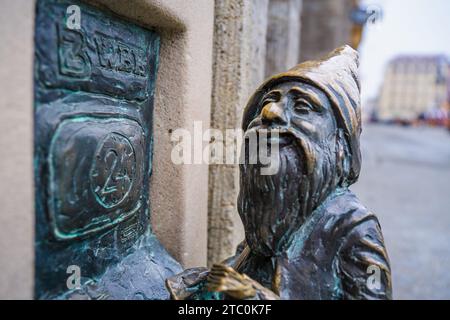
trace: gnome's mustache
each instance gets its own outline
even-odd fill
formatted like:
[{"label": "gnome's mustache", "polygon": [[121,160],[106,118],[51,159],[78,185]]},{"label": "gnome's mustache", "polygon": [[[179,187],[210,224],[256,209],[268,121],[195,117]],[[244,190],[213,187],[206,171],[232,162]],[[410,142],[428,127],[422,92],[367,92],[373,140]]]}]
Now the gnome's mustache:
[{"label": "gnome's mustache", "polygon": [[[274,160],[278,161],[279,159],[278,153],[279,149],[289,145],[295,146],[300,154],[304,158],[301,165],[304,165],[306,174],[311,174],[312,170],[314,169],[315,159],[314,149],[309,141],[309,138],[302,133],[289,127],[281,127],[277,126],[267,127],[255,126],[253,127],[250,125],[244,136],[245,146],[244,152],[240,155],[245,157],[243,158],[240,163],[247,164],[259,164],[264,166],[273,165],[270,161]],[[260,149],[264,147],[264,151]]]},{"label": "gnome's mustache", "polygon": [[[289,242],[294,232],[300,227],[304,220],[309,206],[307,199],[309,198],[309,180],[306,176],[308,167],[315,165],[306,163],[314,158],[309,153],[313,149],[306,140],[299,140],[287,130],[281,130],[278,153],[279,167],[278,171],[272,175],[261,175],[261,163],[253,164],[246,161],[241,165],[241,188],[238,201],[239,205],[239,212],[244,225],[247,243],[255,251],[266,256],[270,256],[283,249]],[[268,141],[275,137],[269,135]]]}]

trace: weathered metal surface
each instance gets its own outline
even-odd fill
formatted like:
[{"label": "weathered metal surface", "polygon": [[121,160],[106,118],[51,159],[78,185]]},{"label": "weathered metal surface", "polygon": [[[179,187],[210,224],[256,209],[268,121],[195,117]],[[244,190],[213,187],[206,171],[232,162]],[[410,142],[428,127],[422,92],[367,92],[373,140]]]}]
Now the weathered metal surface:
[{"label": "weathered metal surface", "polygon": [[[168,275],[179,269],[179,265],[168,255],[151,233],[150,226],[149,180],[152,168],[152,144],[153,96],[159,52],[159,36],[153,31],[142,28],[95,8],[73,1],[39,0],[37,4],[35,42],[35,154],[36,240],[35,294],[37,298],[69,297],[150,298],[167,298],[160,274]],[[82,288],[74,291],[67,287],[67,267],[73,265],[80,267]],[[67,7],[75,4],[80,8],[79,27],[69,28]],[[141,267],[136,265],[136,256],[142,263]],[[149,277],[143,277],[144,270]]]},{"label": "weathered metal surface", "polygon": [[[209,274],[190,269],[166,281],[173,298],[295,299],[391,299],[392,292],[389,260],[377,217],[365,208],[349,189],[350,185],[357,181],[361,166],[359,142],[361,126],[360,86],[358,76],[358,54],[347,45],[335,50],[321,60],[302,63],[288,71],[272,77],[260,86],[250,99],[244,112],[242,126],[246,137],[255,132],[259,137],[269,135],[271,139],[258,139],[258,148],[246,148],[245,161],[240,166],[240,192],[238,200],[238,210],[245,229],[245,240],[239,247],[235,256],[213,267]],[[274,174],[262,174],[263,163],[252,164],[249,160],[251,150],[259,149],[263,144],[278,145],[278,149],[272,149],[279,164],[278,169]],[[185,275],[191,275],[189,283],[178,280]],[[197,273],[199,281],[191,278]]]}]

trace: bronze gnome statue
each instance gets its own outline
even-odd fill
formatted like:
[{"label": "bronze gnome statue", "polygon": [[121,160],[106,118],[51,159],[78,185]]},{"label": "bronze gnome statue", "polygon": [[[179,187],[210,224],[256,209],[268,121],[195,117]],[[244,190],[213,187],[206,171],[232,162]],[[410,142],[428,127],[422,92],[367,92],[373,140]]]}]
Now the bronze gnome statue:
[{"label": "bronze gnome statue", "polygon": [[246,153],[244,162],[240,166],[240,191],[238,199],[238,210],[245,229],[245,241],[239,245],[236,255],[209,269],[203,268],[188,269],[165,282],[173,299],[392,299],[392,293],[389,261],[378,218],[363,206],[348,187],[358,180],[361,164],[359,140],[361,129],[360,85],[358,77],[358,53],[347,45],[335,50],[321,60],[302,63],[287,71],[270,78],[259,87],[250,99],[244,111],[242,127],[246,134],[265,131],[269,137],[267,144],[277,136],[279,169],[273,175],[261,175],[261,164],[251,164]]}]

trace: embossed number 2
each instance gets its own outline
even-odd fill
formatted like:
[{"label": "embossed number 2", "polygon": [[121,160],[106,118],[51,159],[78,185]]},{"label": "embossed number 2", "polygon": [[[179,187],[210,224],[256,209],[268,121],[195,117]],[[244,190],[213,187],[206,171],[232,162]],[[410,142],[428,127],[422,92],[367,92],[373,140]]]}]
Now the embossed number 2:
[{"label": "embossed number 2", "polygon": [[110,182],[112,179],[113,174],[116,170],[118,161],[118,156],[116,151],[114,150],[110,150],[105,156],[104,160],[106,164],[111,154],[113,157],[113,162],[111,167],[109,171],[109,174],[103,186],[100,191],[102,195],[108,194],[116,191],[117,189],[115,185],[111,186],[108,186]]}]

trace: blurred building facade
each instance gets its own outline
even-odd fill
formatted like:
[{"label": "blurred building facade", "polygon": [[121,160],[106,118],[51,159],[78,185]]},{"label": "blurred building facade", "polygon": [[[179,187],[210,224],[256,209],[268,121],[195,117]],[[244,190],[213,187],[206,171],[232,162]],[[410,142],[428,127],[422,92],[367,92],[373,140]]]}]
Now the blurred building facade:
[{"label": "blurred building facade", "polygon": [[381,120],[386,120],[413,121],[428,114],[442,112],[447,100],[448,62],[447,57],[443,55],[434,55],[430,56],[400,56],[395,58],[388,64],[381,90],[378,103],[377,117]]}]

